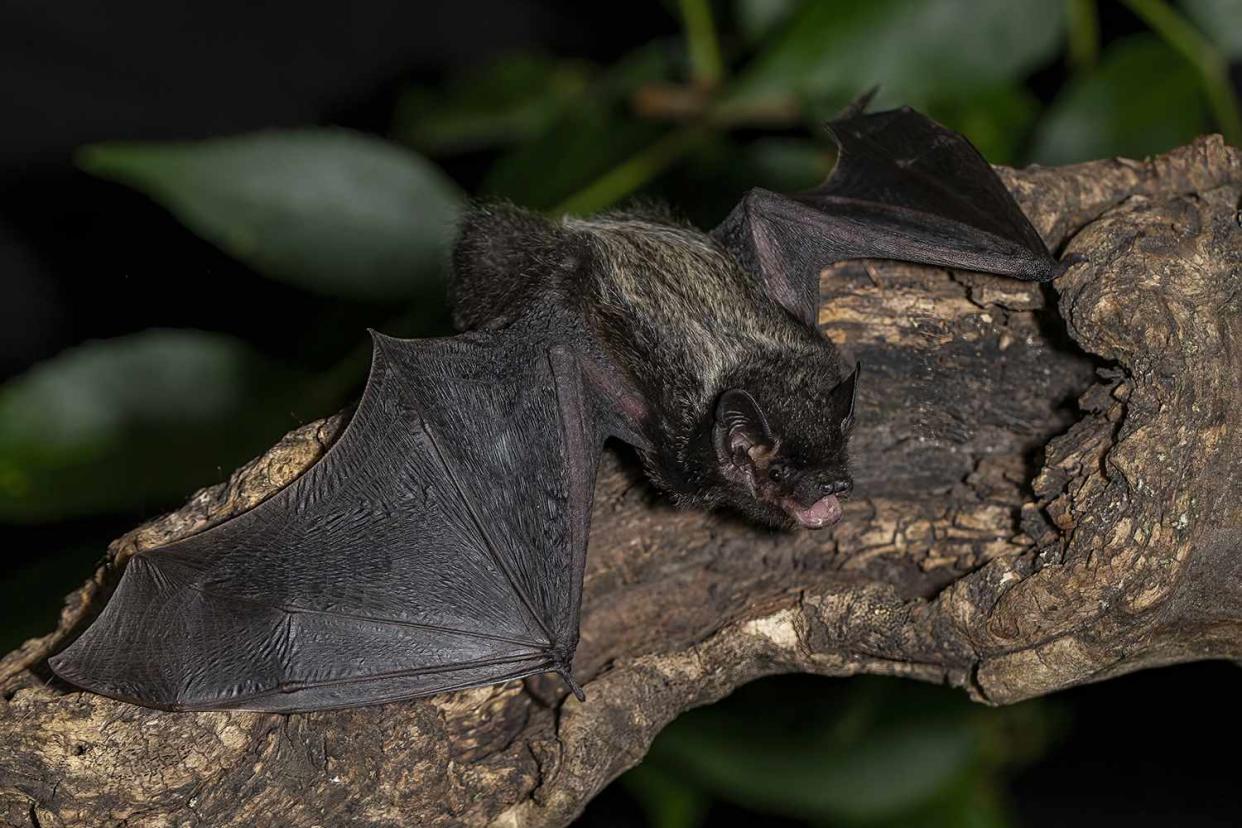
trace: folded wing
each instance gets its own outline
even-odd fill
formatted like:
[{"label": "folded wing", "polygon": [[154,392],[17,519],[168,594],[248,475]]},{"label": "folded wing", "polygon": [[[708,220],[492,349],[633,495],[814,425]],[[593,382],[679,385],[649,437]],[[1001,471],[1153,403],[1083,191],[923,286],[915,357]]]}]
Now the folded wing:
[{"label": "folded wing", "polygon": [[832,262],[857,258],[893,259],[994,273],[1028,280],[1047,281],[1062,270],[988,163],[965,138],[908,108],[871,114],[852,112],[828,125],[839,150],[837,166],[823,186],[806,193],[788,196],[757,188],[751,190],[713,234],[735,254],[744,266],[764,280],[773,297],[798,318],[813,326],[818,306],[818,274]]},{"label": "folded wing", "polygon": [[377,335],[371,376],[358,409],[337,443],[297,480],[252,510],[190,538],[134,556],[103,613],[79,639],[50,661],[53,671],[74,684],[123,700],[165,709],[300,711],[384,702],[557,670],[569,681],[578,628],[579,601],[592,490],[601,439],[574,353],[507,332],[407,342]]}]

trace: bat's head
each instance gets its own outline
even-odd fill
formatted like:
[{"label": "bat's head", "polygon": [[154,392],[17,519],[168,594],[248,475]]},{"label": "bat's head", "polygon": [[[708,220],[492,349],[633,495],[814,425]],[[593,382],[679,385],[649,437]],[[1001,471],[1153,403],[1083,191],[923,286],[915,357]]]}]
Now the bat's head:
[{"label": "bat's head", "polygon": [[730,504],[749,516],[776,526],[818,529],[832,525],[842,518],[841,501],[852,491],[853,483],[848,466],[847,442],[853,425],[858,368],[819,400],[800,394],[796,399],[770,395],[763,403],[749,391],[738,387],[721,393],[715,409],[714,438],[717,459]]}]

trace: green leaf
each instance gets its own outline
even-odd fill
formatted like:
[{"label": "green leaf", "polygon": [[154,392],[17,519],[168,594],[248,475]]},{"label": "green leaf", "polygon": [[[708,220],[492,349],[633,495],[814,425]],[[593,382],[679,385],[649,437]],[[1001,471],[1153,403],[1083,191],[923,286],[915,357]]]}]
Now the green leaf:
[{"label": "green leaf", "polygon": [[1002,86],[967,97],[939,101],[930,105],[928,111],[936,120],[966,136],[990,163],[1012,165],[1021,162],[1024,146],[1040,112],[1040,103],[1029,91],[1019,86]]},{"label": "green leaf", "polygon": [[1047,728],[1041,705],[1023,705],[1021,715],[976,707],[955,691],[885,680],[855,680],[846,685],[819,682],[804,684],[802,693],[779,692],[780,683],[751,685],[720,704],[683,715],[657,738],[647,762],[712,794],[756,811],[800,819],[888,825],[998,825],[1004,822],[994,796],[996,768],[1013,761],[1028,760],[1043,750],[1047,739],[1018,739],[1025,747],[1012,755],[1004,751],[1004,735]]},{"label": "green leaf", "polygon": [[663,177],[651,191],[660,200],[675,205],[680,214],[699,227],[713,227],[725,218],[733,207],[751,188],[760,187],[778,192],[798,192],[813,188],[824,181],[832,167],[835,156],[830,141],[825,138],[818,142],[802,138],[766,136],[747,141],[736,135],[716,133],[709,135],[688,154],[684,162]]},{"label": "green leaf", "polygon": [[873,86],[880,86],[879,106],[895,103],[921,105],[930,100],[964,97],[1020,79],[1055,56],[1063,44],[1064,4],[1009,0],[980,3],[967,0],[823,0],[804,4],[778,36],[743,71],[725,108],[755,106],[767,99],[798,97],[825,100],[837,106]]},{"label": "green leaf", "polygon": [[758,43],[773,32],[792,15],[799,5],[799,0],[735,0],[735,17],[740,31],[748,43]]},{"label": "green leaf", "polygon": [[667,131],[664,127],[628,118],[606,103],[585,102],[537,139],[498,161],[489,172],[482,189],[486,195],[504,198],[529,208],[545,210],[552,209],[612,169],[655,142]]},{"label": "green leaf", "polygon": [[748,146],[746,152],[754,178],[751,185],[761,187],[778,192],[797,192],[818,186],[829,176],[834,163],[835,153],[827,140],[820,143],[798,139],[769,137],[757,139]]},{"label": "green leaf", "polygon": [[916,811],[894,818],[870,823],[885,828],[1004,828],[1011,824],[999,794],[997,781],[980,768],[976,768],[928,802],[922,805]]},{"label": "green leaf", "polygon": [[1066,164],[1113,156],[1142,157],[1168,150],[1184,143],[1208,129],[1207,109],[1194,68],[1154,35],[1144,33],[1115,42],[1106,49],[1096,71],[1070,82],[1060,93],[1037,130],[1030,159],[1041,164]]},{"label": "green leaf", "polygon": [[1231,59],[1242,59],[1242,3],[1237,0],[1182,0],[1181,4],[1184,8],[1188,17]]},{"label": "green leaf", "polygon": [[87,172],[140,189],[174,213],[188,228],[266,275],[329,295],[367,299],[409,296],[426,279],[437,277],[447,260],[461,198],[457,188],[438,168],[416,154],[377,139],[335,128],[267,132],[187,143],[107,143],[89,146],[79,152],[78,162]]},{"label": "green leaf", "polygon": [[668,133],[667,126],[638,120],[630,112],[629,96],[643,83],[665,79],[669,76],[671,65],[663,44],[657,43],[638,51],[624,59],[593,84],[585,95],[537,136],[517,147],[494,164],[483,183],[483,194],[511,200],[520,205],[536,209],[554,208],[616,167],[655,143]]},{"label": "green leaf", "polygon": [[694,778],[717,793],[766,812],[801,818],[873,819],[893,817],[928,800],[968,770],[975,753],[974,733],[954,723],[933,722],[896,729],[874,729],[866,739],[853,744],[836,742],[823,733],[818,745],[809,741],[792,744],[769,745],[731,739],[725,726],[702,728],[694,733],[673,731],[664,746],[673,763],[692,769]]},{"label": "green leaf", "polygon": [[565,107],[580,97],[594,71],[590,65],[579,61],[555,59],[535,54],[516,54],[499,59],[452,81],[444,89],[411,88],[400,97],[394,117],[393,134],[395,138],[431,155],[468,152],[508,145],[526,139],[546,127]]},{"label": "green leaf", "polygon": [[222,335],[182,330],[155,330],[87,344],[69,350],[0,386],[0,519],[24,523],[162,506],[222,477],[303,420],[331,412],[334,401],[303,376],[270,363],[244,344]]},{"label": "green leaf", "polygon": [[669,773],[650,763],[645,763],[624,774],[618,782],[638,800],[646,814],[650,828],[695,828],[703,824],[710,802],[704,793],[673,774]]}]

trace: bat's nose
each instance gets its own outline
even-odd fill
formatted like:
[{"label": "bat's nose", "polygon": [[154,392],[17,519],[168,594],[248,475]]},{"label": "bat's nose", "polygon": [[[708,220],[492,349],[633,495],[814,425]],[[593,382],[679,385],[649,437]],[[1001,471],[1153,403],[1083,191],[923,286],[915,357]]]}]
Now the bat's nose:
[{"label": "bat's nose", "polygon": [[853,490],[853,481],[847,478],[833,480],[824,480],[818,484],[815,491],[818,496],[831,495],[846,495]]}]

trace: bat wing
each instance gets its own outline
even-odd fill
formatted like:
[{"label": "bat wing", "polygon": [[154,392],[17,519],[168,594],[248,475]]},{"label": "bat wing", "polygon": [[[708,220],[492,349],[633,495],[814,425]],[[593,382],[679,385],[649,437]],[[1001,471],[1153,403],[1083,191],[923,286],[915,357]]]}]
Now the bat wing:
[{"label": "bat wing", "polygon": [[544,346],[519,333],[501,332],[433,340],[396,340],[376,334],[372,371],[359,407],[339,440],[302,476],[254,509],[192,537],[133,557],[103,613],[83,635],[49,662],[56,673],[76,685],[129,702],[172,710],[236,709],[290,712],[378,703],[556,671],[580,694],[569,673],[578,638],[579,601],[594,478],[603,432],[578,356],[568,348]]},{"label": "bat wing", "polygon": [[839,149],[837,165],[824,185],[806,193],[788,196],[757,188],[750,191],[713,234],[752,272],[761,275],[773,297],[794,315],[814,327],[818,307],[819,273],[832,262],[855,258],[884,258],[995,273],[1044,282],[1059,274],[1062,269],[988,163],[965,138],[909,108],[861,115],[865,100],[828,126]]}]

